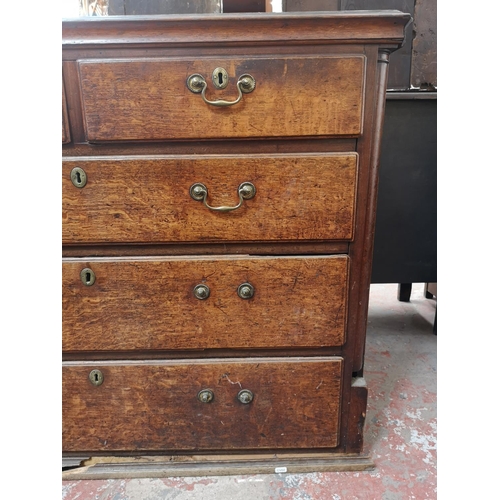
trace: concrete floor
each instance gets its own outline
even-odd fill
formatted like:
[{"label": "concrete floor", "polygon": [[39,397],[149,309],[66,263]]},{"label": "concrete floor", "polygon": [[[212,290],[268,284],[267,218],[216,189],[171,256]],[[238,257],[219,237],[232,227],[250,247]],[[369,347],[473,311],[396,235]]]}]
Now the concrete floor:
[{"label": "concrete floor", "polygon": [[375,470],[363,472],[314,473],[154,479],[134,479],[62,481],[62,500],[225,500],[324,500],[417,500],[437,498],[437,421],[437,373],[436,336],[432,333],[437,300],[424,298],[424,284],[414,284],[410,303],[397,301],[397,284],[371,286],[364,376],[369,390],[367,417],[365,428],[365,452],[370,454],[376,465]]}]

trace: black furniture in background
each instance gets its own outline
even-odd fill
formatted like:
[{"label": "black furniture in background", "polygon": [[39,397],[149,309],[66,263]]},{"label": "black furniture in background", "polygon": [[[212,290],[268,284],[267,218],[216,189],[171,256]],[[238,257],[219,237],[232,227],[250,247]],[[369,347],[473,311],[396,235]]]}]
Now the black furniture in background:
[{"label": "black furniture in background", "polygon": [[412,283],[437,282],[437,97],[437,93],[409,92],[389,92],[387,96],[385,120],[381,152],[379,186],[372,275],[371,283],[399,283],[399,300],[409,301]]}]

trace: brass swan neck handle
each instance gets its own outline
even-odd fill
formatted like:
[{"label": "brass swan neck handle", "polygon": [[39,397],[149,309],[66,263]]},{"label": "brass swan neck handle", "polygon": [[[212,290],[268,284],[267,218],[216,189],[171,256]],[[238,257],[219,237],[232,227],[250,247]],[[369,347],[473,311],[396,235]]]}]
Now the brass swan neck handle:
[{"label": "brass swan neck handle", "polygon": [[244,93],[250,93],[255,89],[256,83],[254,78],[248,74],[244,74],[240,76],[237,82],[238,96],[235,101],[217,100],[211,101],[206,98],[207,83],[204,77],[199,74],[194,74],[189,76],[186,83],[189,90],[194,93],[201,93],[202,98],[206,104],[220,107],[231,106],[240,102]]}]

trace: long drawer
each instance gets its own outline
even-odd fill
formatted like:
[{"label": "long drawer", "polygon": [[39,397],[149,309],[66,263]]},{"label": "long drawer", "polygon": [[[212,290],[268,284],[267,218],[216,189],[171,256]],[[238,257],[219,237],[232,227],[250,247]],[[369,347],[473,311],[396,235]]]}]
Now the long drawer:
[{"label": "long drawer", "polygon": [[328,154],[229,156],[204,156],[112,158],[87,158],[64,160],[62,181],[63,201],[63,243],[108,243],[115,242],[143,243],[180,242],[347,240],[353,239],[358,159],[357,153],[332,153]]},{"label": "long drawer", "polygon": [[339,431],[339,410],[341,393],[342,359],[337,357],[324,358],[259,358],[248,360],[204,360],[149,362],[66,363],[63,370],[63,451],[101,451],[216,450],[320,448],[337,446]]},{"label": "long drawer", "polygon": [[90,351],[178,350],[218,348],[281,348],[338,346],[344,344],[347,301],[348,257],[344,255],[308,257],[231,257],[78,259],[63,261],[63,350],[67,352]]},{"label": "long drawer", "polygon": [[[362,55],[332,56],[253,58],[156,58],[81,60],[78,65],[79,70],[84,123],[88,141],[152,141],[186,139],[196,139],[319,136],[359,136],[362,132],[366,58]],[[237,85],[246,74],[254,79],[254,90],[246,93],[252,86]],[[192,75],[199,79],[192,92],[187,83]],[[227,106],[213,105],[214,101],[233,103],[240,98],[237,103]],[[205,82],[205,94],[195,92],[204,88],[199,83],[202,78]]]}]

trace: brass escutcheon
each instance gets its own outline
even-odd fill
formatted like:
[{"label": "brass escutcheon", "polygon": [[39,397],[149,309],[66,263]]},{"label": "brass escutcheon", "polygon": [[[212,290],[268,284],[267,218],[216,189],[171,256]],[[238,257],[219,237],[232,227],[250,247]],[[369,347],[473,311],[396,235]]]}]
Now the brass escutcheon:
[{"label": "brass escutcheon", "polygon": [[212,74],[212,81],[215,87],[219,89],[223,89],[227,87],[229,81],[229,77],[227,72],[224,68],[220,67],[219,67],[215,69],[214,70]]},{"label": "brass escutcheon", "polygon": [[80,277],[83,284],[87,286],[91,286],[95,283],[96,277],[94,272],[89,268],[84,268],[80,273]]},{"label": "brass escutcheon", "polygon": [[87,181],[87,177],[86,173],[83,169],[79,167],[74,167],[76,168],[73,168],[70,174],[70,178],[74,186],[78,188],[82,188],[86,185]]},{"label": "brass escutcheon", "polygon": [[238,393],[237,397],[239,401],[243,404],[248,404],[252,401],[254,397],[253,393],[250,390],[244,389]]},{"label": "brass escutcheon", "polygon": [[102,372],[97,369],[93,369],[89,374],[89,379],[91,383],[95,386],[100,386],[103,382],[104,378]]}]

